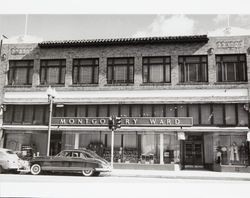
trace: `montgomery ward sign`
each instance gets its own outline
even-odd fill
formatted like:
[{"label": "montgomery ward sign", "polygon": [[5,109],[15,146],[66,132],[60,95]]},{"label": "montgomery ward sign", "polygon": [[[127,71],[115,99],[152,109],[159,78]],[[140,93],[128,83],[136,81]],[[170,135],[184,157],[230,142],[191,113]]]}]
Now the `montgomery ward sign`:
[{"label": "montgomery ward sign", "polygon": [[[121,125],[127,127],[145,126],[150,127],[163,127],[170,126],[172,127],[177,126],[181,127],[186,126],[192,126],[193,124],[193,118],[191,117],[122,117],[121,120]],[[52,120],[52,125],[61,126],[107,126],[108,124],[108,119],[110,118],[104,117],[53,117]]]}]

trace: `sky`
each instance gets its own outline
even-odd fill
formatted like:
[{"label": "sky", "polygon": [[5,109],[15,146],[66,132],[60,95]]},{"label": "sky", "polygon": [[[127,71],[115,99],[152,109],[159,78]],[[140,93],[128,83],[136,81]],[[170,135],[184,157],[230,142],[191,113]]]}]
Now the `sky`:
[{"label": "sky", "polygon": [[[0,35],[4,35],[8,37],[4,42],[21,42],[24,34],[26,41],[37,42],[44,40],[66,40],[89,39],[145,37],[158,36],[176,36],[206,34],[210,36],[239,35],[250,35],[250,9],[248,13],[243,9],[243,12],[235,9],[243,0],[237,0],[237,4],[232,5],[229,9],[225,9],[230,3],[225,0],[190,0],[179,3],[180,0],[168,1],[156,0],[152,1],[143,0],[143,5],[141,0],[125,0],[122,5],[120,0],[106,0],[106,2],[112,2],[112,4],[104,3],[96,3],[97,0],[92,0],[90,4],[81,3],[77,0],[66,1],[62,0],[50,0],[37,1],[26,0],[18,1],[13,4],[12,0],[5,1],[0,8]],[[243,3],[243,8],[249,8],[250,5]],[[26,15],[27,17],[27,32],[25,33]],[[226,27],[230,27],[230,31],[225,32]],[[28,7],[23,3],[29,1]],[[144,9],[143,13],[138,7]],[[85,7],[85,10],[79,10]],[[140,5],[136,3],[140,1]],[[218,9],[222,7],[224,10]],[[156,4],[160,1],[161,4]],[[31,3],[36,2],[36,4]]]},{"label": "sky", "polygon": [[18,15],[14,14],[10,14],[6,15],[0,15],[0,35],[4,35],[8,37],[10,41],[25,33],[26,15],[27,17],[27,31],[26,35],[32,36],[33,39],[44,40],[65,40],[88,39],[113,38],[136,37],[161,36],[179,36],[186,35],[207,34],[210,36],[223,36],[225,28],[228,27],[228,21],[231,28],[231,35],[250,35],[250,15],[225,15],[221,14],[217,15],[213,14],[205,15],[182,15],[178,14],[168,15],[148,15],[144,14],[136,15],[127,14],[123,15],[117,15],[111,14],[107,15],[95,14],[88,15],[84,14],[68,15],[58,15],[44,14],[40,15],[36,14],[31,14],[27,15],[23,14]]}]

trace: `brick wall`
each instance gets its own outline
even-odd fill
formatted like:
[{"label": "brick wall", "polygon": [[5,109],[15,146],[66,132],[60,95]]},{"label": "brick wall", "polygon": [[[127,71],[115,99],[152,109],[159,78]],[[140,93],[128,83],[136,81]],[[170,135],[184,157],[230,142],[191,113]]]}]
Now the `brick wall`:
[{"label": "brick wall", "polygon": [[[248,88],[249,83],[220,84],[216,83],[216,73],[215,54],[229,54],[242,53],[247,54],[248,74],[248,79],[250,79],[250,57],[247,53],[247,50],[250,46],[250,36],[242,36],[240,37],[210,37],[208,43],[190,43],[158,44],[133,45],[115,46],[84,47],[68,48],[40,49],[36,44],[20,44],[4,45],[3,51],[7,56],[7,60],[3,61],[0,69],[1,73],[0,86],[0,90],[26,90],[25,87],[11,88],[2,89],[6,84],[6,73],[8,66],[8,60],[21,59],[34,59],[34,71],[32,88],[26,88],[30,90],[38,90],[43,89],[43,86],[39,86],[40,59],[59,59],[61,58],[66,59],[66,67],[65,86],[57,89],[68,90],[113,90],[117,89],[121,90],[126,89],[191,89],[196,88],[200,89],[223,88]],[[209,83],[185,85],[179,83],[178,55],[208,55],[208,75]],[[162,84],[142,85],[142,56],[171,56],[171,84]],[[107,57],[135,57],[134,83],[133,85],[125,86],[121,86],[107,85]],[[82,87],[72,86],[72,62],[73,58],[99,58],[99,84],[96,86],[80,86]],[[233,41],[235,40],[241,40],[243,45],[239,48],[218,48],[215,42],[222,41]],[[32,49],[27,55],[12,55],[10,50],[14,48],[28,48]],[[209,48],[214,48],[214,53],[209,56],[207,52]],[[3,96],[2,91],[1,92],[0,99]]]}]

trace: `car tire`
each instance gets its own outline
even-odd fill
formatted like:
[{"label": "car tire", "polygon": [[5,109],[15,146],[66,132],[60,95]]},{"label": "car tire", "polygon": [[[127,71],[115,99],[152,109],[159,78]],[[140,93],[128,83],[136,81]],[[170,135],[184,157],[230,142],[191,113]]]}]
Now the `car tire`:
[{"label": "car tire", "polygon": [[93,175],[94,173],[94,171],[92,170],[83,170],[82,173],[83,175],[88,177]]},{"label": "car tire", "polygon": [[32,165],[30,170],[32,175],[37,175],[41,174],[41,166],[38,164],[34,164]]},{"label": "car tire", "polygon": [[94,171],[93,176],[99,176],[100,174],[100,172],[95,172]]},{"label": "car tire", "polygon": [[3,169],[1,165],[0,168],[0,174],[3,173]]}]

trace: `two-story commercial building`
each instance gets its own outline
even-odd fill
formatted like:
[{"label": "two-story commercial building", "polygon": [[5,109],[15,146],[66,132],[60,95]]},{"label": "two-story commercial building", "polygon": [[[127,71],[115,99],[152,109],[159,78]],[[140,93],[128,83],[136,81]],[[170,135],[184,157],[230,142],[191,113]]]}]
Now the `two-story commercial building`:
[{"label": "two-story commercial building", "polygon": [[61,149],[86,147],[95,151],[105,158],[110,159],[111,135],[108,125],[108,116],[118,116],[122,118],[121,128],[115,131],[114,145],[115,153],[114,158],[115,166],[130,168],[142,168],[171,170],[193,168],[202,168],[220,171],[238,171],[249,172],[250,168],[246,167],[249,163],[249,146],[247,137],[249,128],[250,36],[207,37],[207,35],[163,37],[83,40],[49,41],[32,44],[7,44],[2,46],[1,79],[3,113],[2,136],[3,146],[15,150],[20,150],[24,147],[30,146],[35,154],[46,155],[48,132],[49,110],[48,97],[46,91],[49,86],[55,88],[57,94],[54,99],[50,146],[50,154],[57,154]]}]

